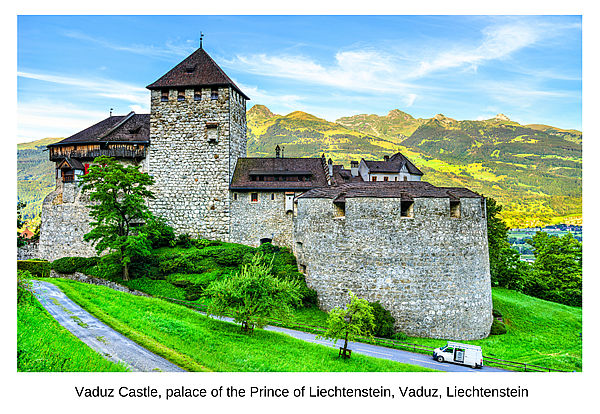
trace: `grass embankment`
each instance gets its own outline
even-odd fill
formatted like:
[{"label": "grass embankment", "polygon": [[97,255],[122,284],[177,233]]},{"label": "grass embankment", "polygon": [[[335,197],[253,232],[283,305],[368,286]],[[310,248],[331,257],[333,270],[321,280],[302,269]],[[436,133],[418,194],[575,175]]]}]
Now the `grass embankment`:
[{"label": "grass embankment", "polygon": [[[537,365],[560,370],[570,371],[574,370],[581,371],[582,367],[582,340],[580,336],[582,329],[582,315],[581,308],[567,306],[531,297],[518,292],[500,288],[493,288],[492,293],[494,308],[501,312],[508,332],[503,335],[493,335],[481,340],[469,341],[459,341],[473,344],[480,345],[485,356]],[[424,345],[437,347],[446,343],[444,340],[409,337],[406,341]]]},{"label": "grass embankment", "polygon": [[74,336],[57,322],[43,307],[32,294],[28,293],[25,300],[19,302],[17,308],[17,371],[22,372],[87,372],[102,371],[119,372],[128,371],[125,366],[111,362],[90,348]]},{"label": "grass embankment", "polygon": [[83,284],[69,280],[54,279],[49,280],[60,287],[68,296],[95,316],[141,345],[186,369],[195,371],[202,370],[235,372],[242,371],[282,371],[286,372],[307,371],[311,372],[322,371],[433,371],[425,368],[354,354],[350,360],[342,360],[337,357],[338,349],[304,342],[279,333],[257,330],[251,335],[243,334],[237,325],[212,319],[184,307],[158,299],[134,296],[99,286]]}]

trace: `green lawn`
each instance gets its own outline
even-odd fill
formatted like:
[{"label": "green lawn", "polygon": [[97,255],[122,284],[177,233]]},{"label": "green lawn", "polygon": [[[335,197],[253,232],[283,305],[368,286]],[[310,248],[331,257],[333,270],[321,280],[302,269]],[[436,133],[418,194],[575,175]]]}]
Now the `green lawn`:
[{"label": "green lawn", "polygon": [[[493,307],[501,311],[508,332],[503,335],[494,335],[481,340],[469,341],[460,341],[481,346],[484,355],[501,359],[534,364],[550,368],[568,371],[582,371],[582,341],[579,335],[582,331],[582,312],[580,308],[563,305],[531,297],[515,291],[499,288],[492,288]],[[446,343],[445,340],[409,337],[406,341],[436,347]]]},{"label": "green lawn", "polygon": [[79,340],[57,322],[42,306],[32,294],[28,294],[26,301],[18,303],[17,310],[17,371],[22,372],[82,372],[105,371],[117,372],[128,371],[125,366],[111,362]]},{"label": "green lawn", "polygon": [[239,326],[209,318],[187,308],[158,299],[135,296],[100,286],[88,285],[69,280],[53,279],[48,281],[56,284],[72,299],[101,320],[153,352],[188,370],[197,371],[282,371],[286,372],[305,371],[313,372],[322,371],[433,371],[429,369],[355,354],[350,360],[337,359],[337,349],[300,341],[283,334],[258,330],[251,335],[241,333]]}]

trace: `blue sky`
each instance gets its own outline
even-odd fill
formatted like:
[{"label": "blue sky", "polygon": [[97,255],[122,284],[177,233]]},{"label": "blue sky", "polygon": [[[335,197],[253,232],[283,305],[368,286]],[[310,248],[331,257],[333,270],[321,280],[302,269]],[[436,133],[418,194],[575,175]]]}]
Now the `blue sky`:
[{"label": "blue sky", "polygon": [[108,116],[111,107],[115,114],[149,111],[149,93],[145,86],[156,80],[197,48],[201,30],[204,34],[204,48],[251,99],[248,105],[263,104],[281,115],[300,109],[331,121],[340,117],[362,113],[386,114],[395,107],[417,117],[428,118],[440,113],[456,119],[488,119],[501,112],[519,123],[542,123],[564,128],[581,129],[581,18],[577,16],[493,16],[18,16],[17,25],[18,143],[50,136],[68,136]]}]

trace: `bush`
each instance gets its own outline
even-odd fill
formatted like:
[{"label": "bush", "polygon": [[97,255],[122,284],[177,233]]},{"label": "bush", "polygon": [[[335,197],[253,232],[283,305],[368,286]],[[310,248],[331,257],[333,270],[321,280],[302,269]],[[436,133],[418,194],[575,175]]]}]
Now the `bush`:
[{"label": "bush", "polygon": [[501,335],[506,333],[507,331],[505,324],[496,319],[494,319],[491,326],[490,335]]},{"label": "bush", "polygon": [[391,340],[392,339],[400,341],[405,341],[409,338],[408,337],[404,332],[396,332],[391,336]]},{"label": "bush", "polygon": [[395,320],[389,311],[382,306],[379,302],[368,302],[371,307],[374,318],[374,328],[372,334],[377,337],[387,338],[391,338],[394,334],[394,330]]},{"label": "bush", "polygon": [[32,278],[32,274],[26,270],[17,270],[17,301],[19,304],[31,301],[33,297],[31,294],[32,290],[32,284],[30,280],[28,280]]},{"label": "bush", "polygon": [[251,247],[242,245],[229,245],[227,246],[222,246],[210,248],[210,253],[212,257],[216,263],[223,266],[236,267],[241,265],[244,259],[244,255],[255,250]]},{"label": "bush", "polygon": [[169,246],[174,246],[176,237],[173,228],[167,224],[165,220],[159,217],[153,217],[146,225],[146,230],[148,237],[148,239],[151,243],[153,248],[157,248]]},{"label": "bush", "polygon": [[193,247],[191,236],[188,234],[180,234],[176,239],[176,244],[184,248],[188,248]]},{"label": "bush", "polygon": [[192,245],[199,249],[202,249],[206,247],[213,246],[218,246],[222,245],[222,242],[217,240],[197,239],[192,239],[191,241]]},{"label": "bush", "polygon": [[52,269],[59,273],[70,274],[80,271],[82,272],[87,269],[98,264],[100,258],[94,257],[87,258],[85,257],[63,257],[52,262]]},{"label": "bush", "polygon": [[47,261],[37,260],[17,260],[17,269],[20,270],[29,271],[33,276],[38,277],[50,277],[51,263]]}]

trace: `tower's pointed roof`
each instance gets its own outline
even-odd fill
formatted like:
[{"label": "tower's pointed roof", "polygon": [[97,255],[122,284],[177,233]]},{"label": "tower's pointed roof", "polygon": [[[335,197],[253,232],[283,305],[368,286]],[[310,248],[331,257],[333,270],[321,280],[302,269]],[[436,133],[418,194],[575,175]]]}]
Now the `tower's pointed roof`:
[{"label": "tower's pointed roof", "polygon": [[235,84],[208,54],[204,49],[199,48],[189,56],[160,78],[153,83],[147,86],[148,89],[172,88],[198,86],[231,86],[246,99],[250,100]]}]

